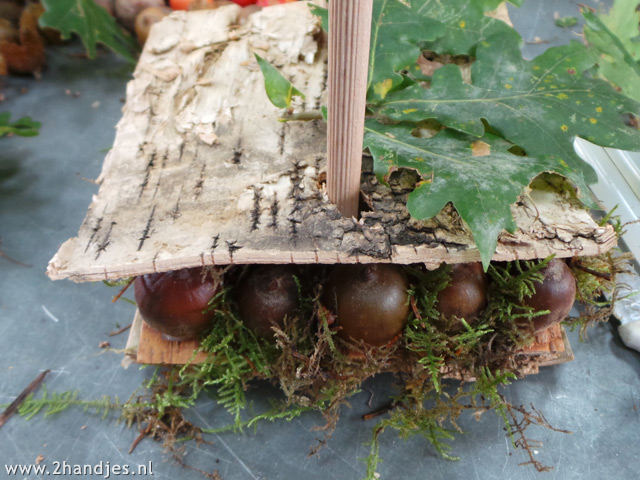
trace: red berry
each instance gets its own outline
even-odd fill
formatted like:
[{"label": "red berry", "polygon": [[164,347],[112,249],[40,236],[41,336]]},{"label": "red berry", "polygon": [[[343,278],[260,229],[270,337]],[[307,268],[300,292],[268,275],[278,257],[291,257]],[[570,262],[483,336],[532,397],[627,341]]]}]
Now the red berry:
[{"label": "red berry", "polygon": [[262,7],[269,6],[297,1],[298,0],[258,0],[253,2]]},{"label": "red berry", "polygon": [[256,4],[257,0],[231,0],[235,3],[243,7],[245,7],[249,5]]},{"label": "red berry", "polygon": [[[169,0],[169,6],[174,10],[189,10],[190,7],[195,8],[190,5],[195,2],[193,0]],[[202,8],[206,6],[212,7],[216,7],[216,0],[206,0],[206,3],[202,2],[194,7],[198,8]]]}]

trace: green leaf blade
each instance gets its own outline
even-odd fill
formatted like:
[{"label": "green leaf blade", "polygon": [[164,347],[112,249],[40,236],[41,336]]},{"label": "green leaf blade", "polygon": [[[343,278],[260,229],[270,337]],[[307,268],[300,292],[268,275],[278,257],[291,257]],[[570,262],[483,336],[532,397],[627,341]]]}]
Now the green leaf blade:
[{"label": "green leaf blade", "polygon": [[276,68],[257,54],[253,53],[261,69],[264,79],[266,92],[269,99],[277,108],[286,108],[290,106],[292,101],[293,96],[299,96],[305,98],[304,94],[294,87],[291,82],[284,77]]},{"label": "green leaf blade", "polygon": [[46,10],[40,18],[40,26],[53,28],[59,31],[63,39],[69,39],[74,32],[79,35],[90,59],[96,57],[96,44],[101,43],[131,62],[135,62],[134,54],[139,48],[137,42],[120,28],[113,17],[102,7],[98,5],[92,0],[43,0],[42,3]]},{"label": "green leaf blade", "polygon": [[561,28],[570,28],[578,24],[578,20],[576,17],[568,16],[570,17],[565,17],[557,18],[555,22],[556,26],[560,27]]},{"label": "green leaf blade", "polygon": [[[501,4],[506,0],[472,0],[475,4],[479,6],[485,12],[494,10]],[[518,7],[520,7],[525,0],[509,0],[509,4],[510,3]]]},{"label": "green leaf blade", "polygon": [[623,93],[637,101],[640,101],[640,63],[640,44],[637,40],[638,36],[638,25],[640,21],[640,11],[636,10],[637,0],[617,0],[607,15],[597,15],[590,11],[586,10],[582,12],[586,22],[584,29],[585,38],[590,45],[599,55],[598,63],[599,67],[598,71],[599,75],[620,88]]},{"label": "green leaf blade", "polygon": [[411,215],[418,219],[426,219],[434,216],[450,201],[470,228],[481,257],[483,265],[487,267],[496,248],[499,234],[504,230],[514,232],[516,227],[509,207],[540,172],[553,171],[567,176],[568,169],[560,167],[554,158],[536,158],[515,156],[507,151],[511,144],[493,136],[484,136],[483,141],[489,145],[490,155],[474,156],[473,137],[465,136],[446,130],[429,139],[412,136],[412,126],[407,124],[384,125],[374,120],[367,120],[365,130],[364,146],[369,149],[374,159],[374,170],[381,179],[393,168],[409,168],[417,170],[424,180],[410,195],[407,206]]},{"label": "green leaf blade", "polygon": [[445,33],[444,26],[438,21],[431,18],[422,11],[422,2],[393,0],[380,0],[373,3],[370,56],[367,89],[370,102],[382,99],[402,83],[404,77],[398,72],[415,63],[422,52],[420,45],[423,41],[434,40]]},{"label": "green leaf blade", "polygon": [[558,163],[557,169],[568,170],[567,175],[583,193],[597,179],[594,170],[577,156],[573,148],[573,140],[578,136],[597,144],[629,150],[638,150],[640,146],[640,131],[625,124],[624,114],[640,115],[640,104],[618,93],[603,81],[589,79],[582,74],[595,63],[596,59],[581,45],[576,42],[566,46],[553,48],[531,62],[522,59],[517,45],[513,44],[508,36],[501,35],[490,39],[478,48],[477,60],[472,67],[472,85],[464,84],[458,70],[449,65],[435,71],[430,89],[416,85],[391,94],[373,109],[378,113],[398,121],[417,121],[433,118],[447,126],[477,136],[482,134],[479,125],[480,119],[486,119],[491,126],[509,141],[520,146],[532,157],[554,157]]},{"label": "green leaf blade", "polygon": [[487,0],[448,0],[444,3],[440,0],[421,0],[420,13],[441,22],[445,28],[444,33],[432,41],[426,38],[421,44],[422,48],[435,51],[442,54],[463,55],[474,55],[476,46],[481,42],[492,36],[500,34],[511,34],[516,38],[516,42],[521,43],[521,38],[514,29],[501,20],[487,16],[484,13],[495,8],[499,2]]},{"label": "green leaf blade", "polygon": [[0,113],[0,138],[1,138],[7,135],[17,135],[25,137],[30,137],[38,135],[41,126],[40,122],[33,121],[30,117],[26,116],[19,119],[11,123],[9,112]]}]

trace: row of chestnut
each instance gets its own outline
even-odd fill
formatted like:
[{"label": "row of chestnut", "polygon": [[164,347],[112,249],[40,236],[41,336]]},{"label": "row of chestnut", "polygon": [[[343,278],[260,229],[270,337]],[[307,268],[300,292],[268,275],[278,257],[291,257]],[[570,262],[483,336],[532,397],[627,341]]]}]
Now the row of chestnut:
[{"label": "row of chestnut", "polygon": [[[391,264],[359,264],[355,265],[338,265],[331,267],[320,297],[321,303],[330,313],[331,326],[336,326],[337,335],[346,340],[362,342],[372,346],[384,346],[402,333],[411,310],[409,295],[410,283],[402,266]],[[220,292],[223,283],[219,272],[212,269],[193,268],[140,276],[135,279],[135,297],[141,315],[147,323],[170,339],[181,340],[202,336],[211,328],[215,312],[210,306],[211,299]],[[300,317],[300,267],[292,265],[253,265],[234,278],[234,297],[239,318],[258,336],[269,337],[273,335],[272,325],[283,326],[285,318]],[[448,332],[455,333],[463,328],[462,317],[471,325],[487,305],[488,281],[480,263],[452,265],[449,285],[438,292],[436,307]],[[537,332],[563,320],[568,314],[574,302],[576,291],[576,283],[571,271],[564,261],[553,258],[542,271],[543,281],[536,285],[536,293],[523,302],[537,311],[547,310],[551,313],[534,317],[533,328]]]}]

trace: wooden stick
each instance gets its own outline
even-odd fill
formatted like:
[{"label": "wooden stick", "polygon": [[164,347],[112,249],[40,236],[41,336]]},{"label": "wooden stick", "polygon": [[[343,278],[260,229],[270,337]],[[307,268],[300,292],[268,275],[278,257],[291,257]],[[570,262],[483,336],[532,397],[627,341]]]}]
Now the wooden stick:
[{"label": "wooden stick", "polygon": [[332,0],[329,4],[328,114],[328,146],[327,189],[329,198],[345,217],[358,216],[358,203],[359,197],[365,109],[371,23],[373,0]]},{"label": "wooden stick", "polygon": [[43,381],[45,377],[50,371],[49,369],[39,374],[18,396],[0,415],[0,428],[4,425],[9,418],[15,413],[30,393],[33,393]]}]

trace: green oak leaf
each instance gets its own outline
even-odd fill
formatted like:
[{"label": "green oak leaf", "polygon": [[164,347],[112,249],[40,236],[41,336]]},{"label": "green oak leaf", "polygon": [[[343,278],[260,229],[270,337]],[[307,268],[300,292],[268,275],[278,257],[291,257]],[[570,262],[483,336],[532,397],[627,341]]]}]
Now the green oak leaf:
[{"label": "green oak leaf", "polygon": [[570,16],[569,17],[565,17],[557,18],[555,21],[556,26],[563,28],[569,28],[574,26],[577,25],[578,21],[577,17]]},{"label": "green oak leaf", "polygon": [[138,43],[129,35],[124,33],[115,20],[104,8],[99,6],[92,0],[42,0],[45,11],[40,20],[40,26],[45,27],[50,27],[60,31],[63,39],[68,39],[74,31],[81,39],[87,51],[89,58],[94,58],[96,54],[96,44],[101,43],[131,62],[136,62],[133,53],[138,51]]},{"label": "green oak leaf", "polygon": [[582,12],[586,22],[584,30],[586,40],[599,55],[598,63],[599,65],[598,74],[620,88],[623,93],[640,102],[640,43],[633,40],[638,36],[638,26],[640,22],[640,11],[636,11],[638,0],[617,0],[607,15],[597,15],[587,9]]},{"label": "green oak leaf", "polygon": [[[504,0],[473,0],[473,2],[481,8],[484,12],[495,10],[500,4],[504,3]],[[524,2],[524,0],[510,0],[509,2],[518,7],[520,7]]]},{"label": "green oak leaf", "polygon": [[10,116],[11,116],[9,112],[4,112],[0,114],[0,138],[10,134],[28,137],[38,135],[38,131],[41,125],[39,122],[34,121],[28,116],[23,117],[11,123]]},{"label": "green oak leaf", "polygon": [[253,53],[261,69],[264,79],[266,92],[269,99],[277,108],[285,108],[290,107],[293,95],[305,98],[304,94],[294,87],[291,82],[284,77],[276,68],[257,54]]},{"label": "green oak leaf", "polygon": [[368,97],[375,99],[384,99],[387,94],[400,86],[403,82],[404,78],[399,72],[409,66],[415,64],[422,52],[421,44],[426,41],[433,40],[444,34],[444,26],[439,22],[429,17],[428,12],[422,12],[425,1],[413,0],[375,0],[373,7],[370,55],[367,91]]},{"label": "green oak leaf", "polygon": [[[416,125],[408,124],[385,125],[371,119],[366,121],[364,143],[373,156],[375,172],[381,180],[394,168],[414,168],[424,179],[409,196],[407,207],[412,216],[418,219],[432,218],[450,201],[470,228],[486,269],[496,248],[498,236],[503,230],[514,232],[516,227],[510,208],[533,179],[542,172],[554,171],[565,176],[570,171],[555,159],[546,157],[536,158],[512,155],[507,150],[514,145],[488,133],[481,141],[474,137],[458,133],[448,129],[431,138],[419,138],[411,134]],[[474,156],[474,142],[484,142],[484,147],[491,151],[486,156]]]},{"label": "green oak leaf", "polygon": [[[519,38],[516,32],[508,25],[500,20],[486,16],[487,3],[480,0],[449,0],[445,2],[441,0],[421,0],[419,9],[420,14],[437,20],[445,25],[445,32],[433,41],[423,38],[420,44],[424,50],[432,50],[441,54],[464,55],[474,55],[476,46],[480,42],[485,40],[489,37],[497,34],[510,32]],[[492,6],[496,2],[489,2],[488,6]]]},{"label": "green oak leaf", "polygon": [[464,83],[458,66],[446,65],[435,71],[429,89],[417,84],[389,95],[384,100],[368,106],[375,114],[389,117],[397,122],[417,122],[432,118],[449,127],[479,137],[484,134],[483,118],[504,138],[524,149],[529,156],[538,158],[549,156],[557,159],[559,170],[567,166],[572,170],[567,175],[583,193],[587,191],[587,184],[595,182],[597,177],[593,169],[578,157],[573,148],[573,142],[577,135],[599,145],[637,151],[640,147],[640,130],[626,125],[624,114],[640,115],[640,104],[617,92],[607,82],[586,77],[583,73],[594,65],[596,58],[583,46],[575,42],[566,46],[552,48],[532,61],[523,60],[518,44],[511,35],[500,35],[483,42],[478,48],[476,61],[472,66],[472,84]]}]

